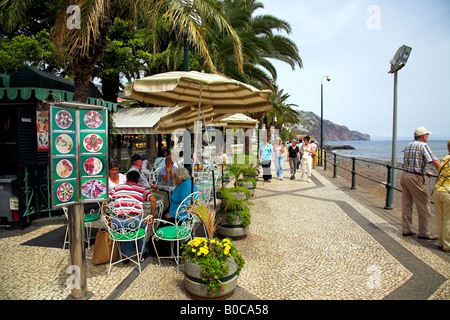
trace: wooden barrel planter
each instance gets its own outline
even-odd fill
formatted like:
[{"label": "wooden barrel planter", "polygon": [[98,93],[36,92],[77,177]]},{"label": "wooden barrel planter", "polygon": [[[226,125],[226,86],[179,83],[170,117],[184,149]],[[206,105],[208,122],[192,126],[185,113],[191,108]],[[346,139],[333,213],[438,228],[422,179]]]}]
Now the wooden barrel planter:
[{"label": "wooden barrel planter", "polygon": [[227,214],[219,212],[217,214],[217,218],[221,219],[220,225],[217,229],[217,234],[222,238],[230,238],[234,240],[238,240],[246,238],[249,231],[249,226],[244,227],[242,224],[242,220],[237,213],[233,215],[233,221],[227,221]]},{"label": "wooden barrel planter", "polygon": [[203,300],[221,300],[229,298],[234,292],[237,285],[238,279],[237,271],[238,267],[233,257],[227,260],[227,266],[229,267],[229,271],[224,277],[219,280],[224,284],[224,289],[219,292],[216,292],[212,298],[208,291],[208,285],[202,281],[202,268],[200,264],[194,263],[186,259],[184,263],[184,273],[185,275],[184,282],[186,290],[196,299]]}]

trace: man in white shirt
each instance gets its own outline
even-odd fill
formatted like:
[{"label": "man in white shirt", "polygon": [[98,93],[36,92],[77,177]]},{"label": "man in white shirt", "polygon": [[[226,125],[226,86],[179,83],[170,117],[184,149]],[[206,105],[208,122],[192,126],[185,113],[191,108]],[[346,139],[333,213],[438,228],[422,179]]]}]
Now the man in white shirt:
[{"label": "man in white shirt", "polygon": [[142,165],[143,161],[141,156],[138,154],[134,154],[131,158],[131,162],[132,166],[130,168],[127,173],[131,171],[138,171],[140,175],[139,181],[138,183],[142,186],[146,188],[150,188],[150,184],[144,173],[142,171]]}]

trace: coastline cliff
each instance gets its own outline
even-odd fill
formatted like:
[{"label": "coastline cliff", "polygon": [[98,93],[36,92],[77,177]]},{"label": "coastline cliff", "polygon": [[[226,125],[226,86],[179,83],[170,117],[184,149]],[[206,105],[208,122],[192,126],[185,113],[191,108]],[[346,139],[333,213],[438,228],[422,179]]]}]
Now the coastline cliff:
[{"label": "coastline cliff", "polygon": [[[350,130],[345,126],[336,124],[328,120],[324,119],[323,124],[324,129],[323,132],[324,137],[324,141],[370,141],[370,135],[356,131]],[[294,130],[300,134],[304,135],[307,134],[320,141],[320,127],[321,125],[320,120],[320,116],[315,115],[313,112],[303,111],[299,111],[300,115],[300,124],[293,127]]]}]

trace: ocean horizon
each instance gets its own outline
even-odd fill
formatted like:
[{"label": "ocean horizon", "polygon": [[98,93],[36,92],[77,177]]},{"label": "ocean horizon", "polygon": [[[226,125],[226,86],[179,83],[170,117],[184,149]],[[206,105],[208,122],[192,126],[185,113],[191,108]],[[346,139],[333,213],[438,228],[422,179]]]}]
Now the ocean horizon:
[{"label": "ocean horizon", "polygon": [[[392,140],[371,140],[369,141],[324,141],[324,145],[348,145],[354,147],[355,149],[334,150],[335,153],[342,156],[360,158],[366,158],[384,161],[391,161],[392,157]],[[428,144],[433,153],[439,160],[443,157],[448,154],[447,145],[447,140],[435,140],[429,139]],[[396,158],[397,162],[403,162],[403,150],[411,140],[397,140],[397,147]]]}]

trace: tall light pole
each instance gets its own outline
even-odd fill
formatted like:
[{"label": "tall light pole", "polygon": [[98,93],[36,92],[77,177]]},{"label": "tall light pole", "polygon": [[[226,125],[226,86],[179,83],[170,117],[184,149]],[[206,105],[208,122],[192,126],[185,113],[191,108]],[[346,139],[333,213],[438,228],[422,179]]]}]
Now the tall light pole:
[{"label": "tall light pole", "polygon": [[319,166],[322,166],[323,164],[323,79],[326,78],[328,82],[329,80],[330,82],[331,78],[328,74],[327,76],[323,76],[321,80],[321,134],[320,143]]},{"label": "tall light pole", "polygon": [[[404,67],[408,59],[412,49],[404,45],[397,50],[397,51],[394,57],[390,62],[391,66],[389,73],[394,74],[394,90],[393,113],[393,125],[392,144],[392,148],[391,165],[395,167],[397,162],[396,158],[397,150],[397,85],[398,81],[397,72]],[[394,201],[394,188],[388,188],[387,193],[387,199],[385,209],[392,209],[391,205]],[[395,183],[395,171],[393,168],[391,171],[391,187],[394,187]]]}]

